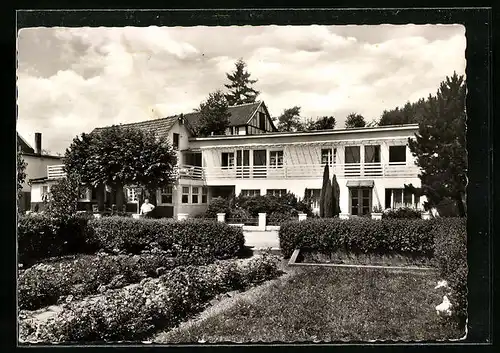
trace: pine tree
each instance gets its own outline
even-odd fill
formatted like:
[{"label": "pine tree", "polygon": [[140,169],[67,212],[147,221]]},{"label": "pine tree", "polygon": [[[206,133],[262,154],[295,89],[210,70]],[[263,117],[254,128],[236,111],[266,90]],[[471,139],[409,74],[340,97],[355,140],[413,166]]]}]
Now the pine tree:
[{"label": "pine tree", "polygon": [[200,104],[200,106],[197,110],[201,116],[195,129],[198,136],[223,135],[225,132],[226,128],[230,126],[229,117],[231,116],[228,110],[228,103],[223,93],[219,90],[209,94],[208,98]]},{"label": "pine tree", "polygon": [[329,168],[328,164],[325,164],[325,166],[323,176],[323,180],[321,192],[320,197],[320,217],[325,217],[325,209],[324,205],[325,203],[325,198],[327,190],[329,179]]},{"label": "pine tree", "polygon": [[332,210],[333,216],[338,216],[340,213],[340,189],[335,173],[332,178]]},{"label": "pine tree", "polygon": [[427,206],[435,206],[445,198],[449,198],[455,201],[460,216],[466,216],[464,203],[466,182],[467,160],[465,145],[465,124],[466,120],[465,107],[465,95],[466,91],[464,77],[454,73],[452,77],[448,77],[441,83],[436,96],[430,95],[427,101],[427,106],[423,115],[422,120],[419,124],[419,130],[414,139],[409,139],[409,146],[412,153],[416,158],[417,165],[422,169],[420,176],[423,194],[428,198]]},{"label": "pine tree", "polygon": [[225,74],[230,82],[229,84],[225,84],[225,87],[229,89],[229,93],[225,95],[227,101],[230,106],[248,103],[253,103],[256,99],[260,92],[251,87],[259,80],[250,80],[250,74],[246,69],[246,63],[241,59],[235,62],[236,69],[234,72]]},{"label": "pine tree", "polygon": [[334,203],[332,189],[332,184],[330,179],[329,178],[327,182],[326,189],[324,203],[324,217],[327,218],[332,218],[334,214],[333,211]]}]

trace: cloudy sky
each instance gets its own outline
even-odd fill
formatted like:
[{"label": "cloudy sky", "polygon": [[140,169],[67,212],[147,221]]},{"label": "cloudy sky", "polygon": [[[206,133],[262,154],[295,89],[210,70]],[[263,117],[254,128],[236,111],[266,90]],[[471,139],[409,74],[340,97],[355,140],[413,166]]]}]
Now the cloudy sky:
[{"label": "cloudy sky", "polygon": [[286,108],[299,104],[303,117],[334,115],[337,119],[337,126],[342,128],[347,114],[354,112],[362,114],[368,121],[379,117],[384,109],[390,109],[435,93],[440,82],[454,72],[465,74],[465,28],[459,25],[379,25],[375,26],[249,26],[217,27],[33,28],[21,29],[18,34],[18,131],[28,142],[33,143],[35,131],[43,134],[43,148],[55,153],[64,151],[75,136],[99,126],[133,122],[192,111],[211,92],[222,87],[227,80],[225,73],[233,70],[235,60],[243,57],[253,78],[258,79],[255,88],[261,91],[259,98],[265,101],[272,116],[277,116]]}]

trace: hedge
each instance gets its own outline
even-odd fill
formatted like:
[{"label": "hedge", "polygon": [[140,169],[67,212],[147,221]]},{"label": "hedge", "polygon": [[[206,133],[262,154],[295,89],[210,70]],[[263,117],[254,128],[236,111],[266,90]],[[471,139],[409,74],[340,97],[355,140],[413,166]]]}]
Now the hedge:
[{"label": "hedge", "polygon": [[461,325],[465,324],[467,316],[467,276],[468,272],[467,261],[467,239],[466,218],[440,218],[439,227],[434,228],[435,248],[435,257],[438,261],[441,277],[446,279],[451,290],[450,301],[452,305],[452,312]]},{"label": "hedge", "polygon": [[402,220],[398,219],[384,220],[374,220],[366,218],[359,218],[350,220],[330,219],[309,219],[301,222],[293,221],[282,224],[279,231],[280,247],[285,257],[289,258],[296,248],[304,248],[325,253],[341,250],[357,253],[379,253],[384,254],[396,252],[415,255],[432,256],[434,244],[431,232],[434,226],[434,221],[422,220]]},{"label": "hedge", "polygon": [[415,209],[407,207],[401,207],[401,208],[385,210],[382,214],[382,219],[421,219],[422,217],[422,211]]},{"label": "hedge", "polygon": [[65,304],[61,312],[41,323],[35,324],[21,314],[20,335],[22,340],[52,342],[74,341],[83,342],[101,341],[136,340],[146,337],[158,328],[171,328],[189,315],[201,310],[207,302],[218,294],[237,289],[244,289],[251,285],[276,277],[278,273],[278,259],[274,256],[265,254],[246,261],[221,261],[212,265],[179,267],[157,278],[146,279],[137,284],[106,293],[101,297]]},{"label": "hedge", "polygon": [[122,287],[128,284],[137,282],[146,277],[157,277],[163,272],[183,264],[196,264],[203,259],[186,258],[182,257],[173,258],[168,252],[156,250],[138,255],[110,255],[102,252],[96,255],[86,255],[73,259],[67,259],[52,263],[41,263],[20,272],[18,279],[18,301],[20,309],[33,310],[49,305],[55,304],[69,296],[76,299],[110,289]]},{"label": "hedge", "polygon": [[152,247],[158,247],[163,250],[173,251],[175,257],[181,252],[203,251],[205,256],[221,259],[233,257],[244,247],[244,238],[242,229],[238,227],[233,227],[224,223],[197,219],[182,221],[173,221],[165,219],[133,219],[118,217],[108,217],[89,221],[89,225],[101,248],[107,251],[122,251],[136,254]]},{"label": "hedge", "polygon": [[98,247],[88,227],[89,216],[80,214],[69,217],[61,218],[56,218],[46,214],[32,214],[19,217],[18,224],[18,259],[19,263],[28,266],[44,258],[59,256],[78,253],[91,253],[96,251]]}]

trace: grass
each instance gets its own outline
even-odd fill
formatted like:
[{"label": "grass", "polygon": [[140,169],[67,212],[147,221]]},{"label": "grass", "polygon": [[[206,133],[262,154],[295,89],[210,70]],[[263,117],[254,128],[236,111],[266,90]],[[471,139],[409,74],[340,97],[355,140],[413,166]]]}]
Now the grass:
[{"label": "grass", "polygon": [[463,337],[464,333],[450,320],[438,317],[434,307],[441,303],[443,292],[434,288],[439,278],[434,274],[422,273],[398,273],[382,270],[323,268],[305,268],[296,270],[296,274],[277,280],[262,294],[258,296],[236,299],[232,305],[203,319],[156,336],[155,341],[159,343],[226,342],[286,342],[309,341],[317,342],[387,340],[407,341],[424,340],[444,340]]}]

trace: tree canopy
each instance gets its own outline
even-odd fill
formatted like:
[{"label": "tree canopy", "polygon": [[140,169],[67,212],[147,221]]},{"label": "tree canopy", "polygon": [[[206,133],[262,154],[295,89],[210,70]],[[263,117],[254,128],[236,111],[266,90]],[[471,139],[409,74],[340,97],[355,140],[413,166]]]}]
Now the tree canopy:
[{"label": "tree canopy", "polygon": [[307,120],[304,128],[308,131],[317,130],[321,130],[334,129],[336,125],[336,121],[335,117],[331,116],[323,116],[316,120],[311,119]]},{"label": "tree canopy", "polygon": [[176,172],[177,156],[170,143],[165,137],[160,137],[151,131],[145,131],[134,128],[117,126],[113,126],[90,134],[84,134],[75,138],[70,146],[66,151],[64,159],[65,170],[68,175],[76,175],[82,184],[94,187],[109,185],[117,189],[117,205],[120,210],[123,203],[122,197],[124,185],[136,185],[147,190],[152,190],[169,184],[175,180]]},{"label": "tree canopy", "polygon": [[228,102],[223,93],[219,90],[209,94],[206,100],[202,102],[197,110],[201,116],[195,128],[197,136],[224,135],[225,131],[230,125],[229,119],[230,115],[228,108]]},{"label": "tree canopy", "polygon": [[345,124],[345,128],[354,128],[365,127],[366,123],[365,119],[362,115],[355,113],[350,113],[347,117]]},{"label": "tree canopy", "polygon": [[277,130],[284,132],[289,132],[304,131],[304,125],[301,121],[300,112],[301,108],[298,106],[294,106],[294,107],[286,109],[283,112],[278,118],[274,118],[277,120]]},{"label": "tree canopy", "polygon": [[428,102],[423,98],[414,103],[407,102],[403,107],[397,107],[394,109],[388,111],[384,110],[379,121],[379,126],[392,125],[396,125],[417,123],[421,121],[425,112],[427,108]]},{"label": "tree canopy", "polygon": [[229,93],[225,95],[226,100],[230,106],[242,104],[247,103],[253,103],[256,99],[260,92],[256,90],[251,86],[259,80],[254,80],[250,79],[250,73],[246,69],[246,63],[240,58],[235,64],[236,69],[231,73],[226,73],[227,78],[230,82],[229,84],[225,84],[225,87],[229,89]]},{"label": "tree canopy", "polygon": [[[27,165],[22,156],[22,154],[21,150],[18,150],[17,155],[16,169],[17,171],[17,198],[18,202],[21,198],[22,194],[23,183],[25,182],[26,176],[26,167]],[[20,209],[20,205],[18,205],[18,210]]]},{"label": "tree canopy", "polygon": [[434,206],[438,204],[445,198],[453,199],[456,203],[460,216],[465,216],[465,209],[464,202],[467,179],[466,173],[467,169],[467,158],[465,142],[465,125],[466,121],[465,102],[465,95],[466,91],[464,77],[454,73],[452,77],[447,77],[440,85],[436,95],[428,97],[426,107],[423,113],[415,139],[409,139],[409,146],[412,153],[416,158],[417,165],[422,169],[420,176],[422,186],[422,192],[427,198],[428,206]]}]

